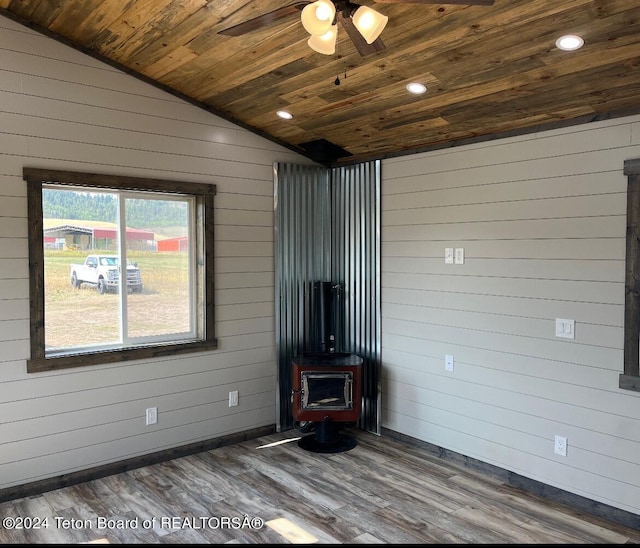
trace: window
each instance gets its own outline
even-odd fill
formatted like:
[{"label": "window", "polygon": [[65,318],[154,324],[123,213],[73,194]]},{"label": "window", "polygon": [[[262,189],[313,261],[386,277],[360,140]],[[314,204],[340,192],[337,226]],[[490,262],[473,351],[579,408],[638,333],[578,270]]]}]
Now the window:
[{"label": "window", "polygon": [[640,159],[625,161],[624,172],[628,177],[627,198],[626,262],[625,285],[624,351],[624,373],[620,375],[619,388],[640,391],[639,347],[640,336]]},{"label": "window", "polygon": [[32,372],[147,358],[164,355],[209,350],[217,347],[214,330],[213,224],[215,185],[98,174],[24,168],[23,177],[27,184],[29,237],[31,356],[27,363],[27,372]]}]

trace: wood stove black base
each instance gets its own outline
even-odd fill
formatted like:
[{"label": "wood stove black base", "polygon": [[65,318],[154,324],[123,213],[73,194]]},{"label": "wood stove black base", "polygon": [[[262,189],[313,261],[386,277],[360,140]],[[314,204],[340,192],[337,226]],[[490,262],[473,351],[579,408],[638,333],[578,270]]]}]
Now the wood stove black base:
[{"label": "wood stove black base", "polygon": [[303,449],[311,452],[320,453],[337,453],[349,451],[357,446],[357,439],[340,432],[342,425],[338,422],[330,420],[326,420],[321,422],[316,423],[314,433],[303,437],[298,440],[298,446]]}]

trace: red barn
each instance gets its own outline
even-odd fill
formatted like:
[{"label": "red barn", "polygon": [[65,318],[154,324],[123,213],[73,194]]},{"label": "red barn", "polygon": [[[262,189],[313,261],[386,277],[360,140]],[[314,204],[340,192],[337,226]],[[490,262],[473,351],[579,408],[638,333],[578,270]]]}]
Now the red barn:
[{"label": "red barn", "polygon": [[188,247],[188,237],[184,236],[179,237],[169,238],[157,241],[157,250],[161,252],[166,252],[187,251]]}]

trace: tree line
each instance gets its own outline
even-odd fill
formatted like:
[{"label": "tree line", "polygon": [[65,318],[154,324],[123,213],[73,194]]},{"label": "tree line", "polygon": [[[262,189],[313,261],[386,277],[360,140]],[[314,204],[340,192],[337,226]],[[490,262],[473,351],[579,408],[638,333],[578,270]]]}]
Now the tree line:
[{"label": "tree line", "polygon": [[[112,193],[102,192],[86,192],[75,190],[43,189],[43,219],[61,219],[98,221],[116,223],[118,212],[118,196]],[[152,227],[175,226],[183,226],[188,223],[186,202],[161,199],[145,199],[127,198],[125,205],[125,214],[127,227],[142,229]]]}]

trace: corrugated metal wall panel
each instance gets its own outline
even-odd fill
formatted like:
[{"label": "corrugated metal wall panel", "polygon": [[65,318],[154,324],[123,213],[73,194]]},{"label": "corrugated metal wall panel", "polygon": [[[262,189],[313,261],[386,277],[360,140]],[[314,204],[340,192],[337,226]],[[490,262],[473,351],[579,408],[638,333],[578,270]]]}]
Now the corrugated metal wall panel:
[{"label": "corrugated metal wall panel", "polygon": [[312,294],[313,281],[331,281],[331,255],[330,194],[329,173],[326,169],[313,166],[276,163],[274,167],[275,263],[276,350],[278,362],[277,385],[277,428],[282,431],[293,427],[291,404],[291,362],[293,357],[305,349],[309,340],[310,312],[309,300]]},{"label": "corrugated metal wall panel", "polygon": [[279,163],[274,166],[275,202],[276,314],[276,340],[278,359],[278,428],[285,429],[292,427],[291,406],[291,360],[297,354],[307,349],[311,334],[310,300],[314,281],[330,281],[338,286],[337,295],[338,317],[336,323],[336,350],[357,354],[364,359],[362,413],[358,427],[380,434],[380,346],[380,198],[381,166],[379,160],[354,166],[328,169]]},{"label": "corrugated metal wall panel", "polygon": [[332,280],[342,287],[345,314],[344,318],[342,351],[355,353],[364,359],[362,413],[358,426],[374,433],[380,433],[380,372],[381,364],[380,347],[380,200],[381,166],[379,161],[332,169],[332,227],[333,235]]}]

